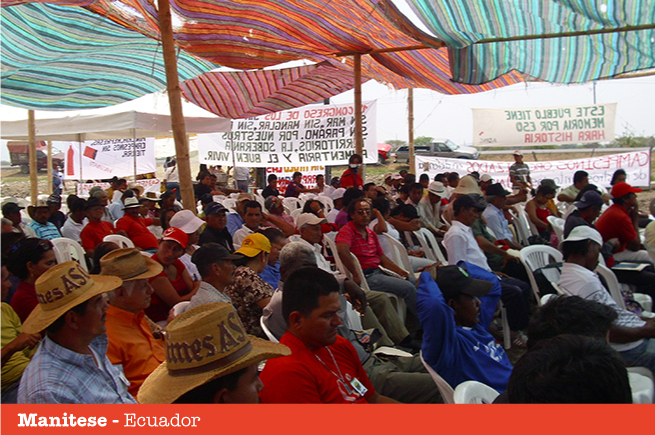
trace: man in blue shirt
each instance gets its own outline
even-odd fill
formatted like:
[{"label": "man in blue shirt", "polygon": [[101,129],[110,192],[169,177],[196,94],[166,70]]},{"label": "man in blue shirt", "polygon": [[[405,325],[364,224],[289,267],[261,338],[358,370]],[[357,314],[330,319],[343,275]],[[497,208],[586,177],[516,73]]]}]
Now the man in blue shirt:
[{"label": "man in blue shirt", "polygon": [[[123,279],[113,276],[88,275],[75,260],[56,265],[39,277],[35,284],[36,295],[39,302],[23,325],[23,332],[31,334],[46,330],[46,336],[22,375],[18,393],[18,403],[46,404],[59,403],[136,403],[127,390],[129,384],[120,367],[112,365],[106,354],[108,343],[105,322],[108,305],[104,294],[121,286]],[[134,276],[144,272],[135,263],[132,270],[126,270],[126,275]]]},{"label": "man in blue shirt", "polygon": [[[461,383],[468,380],[477,380],[501,392],[505,390],[512,370],[512,366],[507,355],[502,347],[488,331],[501,294],[500,283],[493,273],[475,265],[461,261],[458,266],[446,266],[420,274],[418,290],[418,310],[423,332],[422,356],[427,363],[454,388]],[[436,273],[436,282],[432,274]]]},{"label": "man in blue shirt", "polygon": [[33,219],[29,226],[33,229],[38,237],[45,240],[49,240],[62,237],[56,226],[48,220],[50,216],[49,207],[45,200],[39,199],[34,207],[29,207],[28,209]]}]

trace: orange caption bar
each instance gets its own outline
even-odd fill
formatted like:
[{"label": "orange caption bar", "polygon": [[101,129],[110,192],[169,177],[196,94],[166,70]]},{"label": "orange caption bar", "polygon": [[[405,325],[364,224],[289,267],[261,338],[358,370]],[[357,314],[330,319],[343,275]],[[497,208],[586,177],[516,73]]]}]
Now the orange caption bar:
[{"label": "orange caption bar", "polygon": [[367,435],[372,434],[470,434],[474,433],[512,435],[554,434],[619,433],[626,430],[626,420],[617,417],[628,412],[633,415],[647,415],[655,409],[649,405],[242,405],[1,405],[1,430],[3,435],[64,433],[69,434],[116,433],[163,434],[174,433],[187,435],[194,434],[238,435],[245,434]]}]

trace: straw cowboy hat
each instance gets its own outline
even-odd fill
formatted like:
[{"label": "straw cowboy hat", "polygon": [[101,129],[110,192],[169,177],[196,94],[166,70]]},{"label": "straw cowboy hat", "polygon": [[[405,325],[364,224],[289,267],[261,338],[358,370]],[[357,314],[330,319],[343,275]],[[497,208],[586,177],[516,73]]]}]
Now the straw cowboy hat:
[{"label": "straw cowboy hat", "polygon": [[151,373],[139,389],[137,398],[139,403],[171,403],[187,392],[214,379],[230,374],[265,360],[277,357],[291,355],[291,350],[286,346],[247,335],[234,307],[230,304],[216,302],[195,307],[178,316],[168,325],[166,337],[167,356],[165,361]]},{"label": "straw cowboy hat", "polygon": [[68,311],[97,295],[111,291],[121,286],[122,282],[121,278],[113,276],[89,275],[76,261],[69,261],[54,266],[48,270],[35,281],[36,296],[39,302],[24,323],[22,328],[25,333],[37,333],[43,330]]},{"label": "straw cowboy hat", "polygon": [[163,266],[156,261],[146,257],[134,248],[124,248],[115,250],[108,253],[100,259],[101,271],[101,275],[106,276],[115,276],[120,278],[124,281],[152,278],[160,274],[163,270]]},{"label": "straw cowboy hat", "polygon": [[144,192],[144,187],[136,183],[132,182],[133,183],[129,183],[127,187],[128,190],[135,190],[137,191],[139,196],[142,196]]}]

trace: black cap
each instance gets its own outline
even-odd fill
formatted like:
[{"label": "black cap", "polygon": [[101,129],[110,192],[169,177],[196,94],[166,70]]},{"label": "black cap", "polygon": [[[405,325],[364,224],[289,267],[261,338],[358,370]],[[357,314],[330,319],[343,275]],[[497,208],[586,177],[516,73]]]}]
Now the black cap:
[{"label": "black cap", "polygon": [[93,207],[101,206],[104,207],[104,206],[100,201],[99,199],[95,197],[90,197],[86,202],[84,209],[87,210]]},{"label": "black cap", "polygon": [[456,298],[460,294],[466,294],[477,297],[487,295],[492,289],[492,282],[472,278],[465,270],[460,267],[455,265],[450,266],[444,266],[437,269],[437,275],[436,282],[440,289],[446,301]]},{"label": "black cap", "polygon": [[21,207],[16,203],[12,202],[8,202],[2,206],[2,211],[3,215],[6,215],[19,212],[21,210],[25,209],[25,207]]},{"label": "black cap", "polygon": [[504,196],[502,197],[509,195],[510,192],[506,191],[502,185],[501,183],[494,183],[487,187],[486,192],[485,192],[487,196]]},{"label": "black cap", "polygon": [[478,194],[465,194],[467,195],[462,195],[457,198],[454,203],[454,206],[461,204],[461,208],[469,208],[474,207],[480,210],[484,210],[487,206],[487,204],[482,196]]},{"label": "black cap", "polygon": [[230,253],[228,249],[217,243],[209,242],[211,243],[206,243],[201,246],[193,253],[191,261],[196,265],[198,269],[202,271],[204,268],[221,260],[235,260],[243,258],[243,255]]},{"label": "black cap", "polygon": [[221,204],[216,202],[212,202],[206,206],[204,210],[205,216],[207,216],[221,212],[225,212],[229,211]]},{"label": "black cap", "polygon": [[597,191],[589,190],[583,194],[579,201],[574,202],[574,206],[578,209],[584,209],[592,206],[596,208],[602,208],[604,202],[601,196]]}]

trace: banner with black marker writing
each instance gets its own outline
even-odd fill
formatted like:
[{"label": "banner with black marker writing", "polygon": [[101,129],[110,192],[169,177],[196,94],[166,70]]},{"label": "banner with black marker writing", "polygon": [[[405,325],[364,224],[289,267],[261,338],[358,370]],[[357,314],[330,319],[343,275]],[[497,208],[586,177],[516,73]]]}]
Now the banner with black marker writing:
[{"label": "banner with black marker writing", "polygon": [[124,139],[89,140],[82,143],[74,142],[57,142],[53,144],[59,149],[65,150],[64,178],[76,180],[82,179],[89,180],[111,179],[115,176],[120,177],[134,176],[136,168],[136,175],[152,173],[156,172],[155,153],[155,138],[126,138]]},{"label": "banner with black marker writing", "polygon": [[616,110],[617,103],[573,106],[511,109],[473,109],[473,145],[483,147],[514,146],[534,146],[595,143],[613,141],[614,137]]},{"label": "banner with black marker writing", "polygon": [[[295,109],[239,120],[232,120],[232,132],[198,135],[199,162],[204,164],[255,167],[275,167],[305,165],[321,165],[326,166],[347,164],[349,156],[355,152],[354,136],[355,132],[354,104],[342,105],[310,105]],[[376,105],[373,101],[362,103],[362,126],[364,163],[377,163],[376,114]]]},{"label": "banner with black marker writing", "polygon": [[[524,162],[529,166],[533,185],[538,186],[541,179],[553,179],[557,185],[564,187],[573,184],[572,178],[576,171],[581,170],[589,173],[589,183],[608,188],[613,174],[618,168],[626,171],[628,183],[634,186],[645,187],[650,186],[650,150],[640,150],[632,152],[567,160],[551,161]],[[514,162],[479,160],[455,159],[434,157],[416,156],[416,174],[427,173],[432,180],[437,173],[456,172],[461,176],[467,175],[475,171],[481,174],[489,174],[497,182],[501,183],[507,188],[512,188],[509,179],[509,168]]]}]

